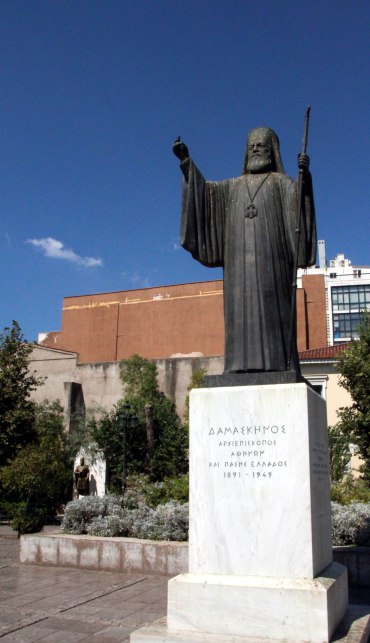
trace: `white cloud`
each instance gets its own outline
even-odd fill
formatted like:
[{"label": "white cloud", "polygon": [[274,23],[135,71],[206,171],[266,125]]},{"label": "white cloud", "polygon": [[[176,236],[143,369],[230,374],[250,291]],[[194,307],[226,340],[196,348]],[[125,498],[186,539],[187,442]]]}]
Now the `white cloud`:
[{"label": "white cloud", "polygon": [[136,272],[131,275],[131,282],[135,287],[136,288],[146,288],[151,286],[151,284],[150,280],[146,277],[141,276],[141,275]]},{"label": "white cloud", "polygon": [[76,253],[71,249],[66,248],[62,242],[50,237],[37,239],[28,239],[26,243],[29,243],[41,249],[46,257],[66,260],[86,267],[102,266],[103,262],[100,258],[82,257]]}]

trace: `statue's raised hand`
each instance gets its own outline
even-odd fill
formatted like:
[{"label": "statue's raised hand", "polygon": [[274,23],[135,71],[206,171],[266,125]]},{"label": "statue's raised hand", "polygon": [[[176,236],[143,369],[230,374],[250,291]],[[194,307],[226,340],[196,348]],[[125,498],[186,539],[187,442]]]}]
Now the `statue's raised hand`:
[{"label": "statue's raised hand", "polygon": [[180,162],[181,162],[185,160],[189,157],[189,152],[187,146],[182,142],[181,137],[177,137],[173,145],[173,152],[177,158],[179,158]]}]

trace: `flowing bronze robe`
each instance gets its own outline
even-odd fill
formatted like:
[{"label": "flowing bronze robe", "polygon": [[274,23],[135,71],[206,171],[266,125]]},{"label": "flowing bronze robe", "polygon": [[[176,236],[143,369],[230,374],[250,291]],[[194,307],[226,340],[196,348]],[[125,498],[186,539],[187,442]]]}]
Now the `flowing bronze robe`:
[{"label": "flowing bronze robe", "polygon": [[[222,266],[224,271],[225,365],[225,372],[287,371],[288,357],[290,307],[291,303],[297,215],[297,183],[283,173],[257,174],[246,174],[237,178],[218,182],[210,182],[205,180],[190,158],[181,164],[184,174],[181,234],[181,244],[196,260],[208,267]],[[299,254],[299,266],[304,267],[314,264],[316,256],[316,229],[311,177],[308,173],[303,182],[303,210]],[[251,202],[250,194],[258,211],[258,215],[251,219],[246,216],[246,208]],[[299,372],[297,349],[294,341],[290,369]],[[261,182],[266,179],[253,199],[257,187]]]}]

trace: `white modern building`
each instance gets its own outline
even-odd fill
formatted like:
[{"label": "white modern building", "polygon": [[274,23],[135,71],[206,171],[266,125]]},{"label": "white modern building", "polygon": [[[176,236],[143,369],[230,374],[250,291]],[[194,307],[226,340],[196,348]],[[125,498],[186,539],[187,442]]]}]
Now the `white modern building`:
[{"label": "white modern building", "polygon": [[358,331],[361,320],[361,313],[365,310],[370,310],[370,266],[353,266],[350,259],[346,258],[341,252],[327,263],[325,249],[325,241],[320,240],[318,244],[319,248],[319,266],[299,270],[298,279],[298,288],[303,275],[320,274],[324,275],[326,301],[327,335],[327,346],[333,346],[347,342],[358,337]]}]

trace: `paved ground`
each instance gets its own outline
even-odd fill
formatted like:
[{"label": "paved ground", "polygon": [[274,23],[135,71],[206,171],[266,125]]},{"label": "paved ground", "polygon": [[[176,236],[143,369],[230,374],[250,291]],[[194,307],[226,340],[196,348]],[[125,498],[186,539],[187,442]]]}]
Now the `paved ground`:
[{"label": "paved ground", "polygon": [[18,542],[8,527],[0,526],[0,638],[4,641],[49,641],[55,643],[63,643],[73,641],[97,641],[101,643],[129,642],[129,634],[143,624],[150,623],[166,614],[167,577],[141,576],[62,568],[22,565],[18,564]]},{"label": "paved ground", "polygon": [[[9,527],[0,525],[0,638],[4,641],[22,642],[47,641],[54,643],[66,643],[72,641],[96,641],[100,643],[128,643],[130,633],[140,627],[166,615],[167,577],[131,575],[64,568],[19,565],[19,544],[15,534]],[[358,618],[370,611],[370,589],[350,589],[350,599]],[[354,643],[361,639],[355,635],[347,638],[347,624],[343,622],[343,627],[334,640],[339,642]]]}]

